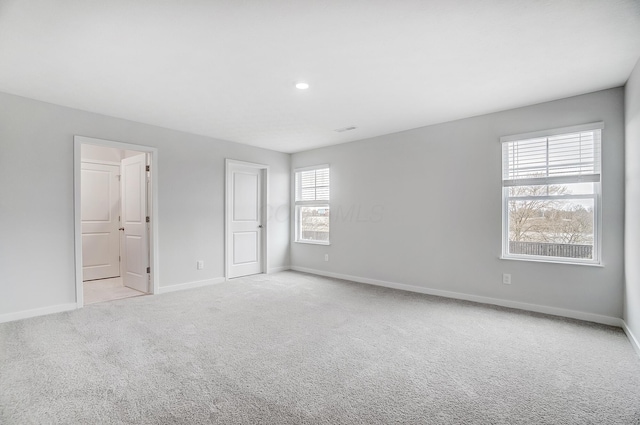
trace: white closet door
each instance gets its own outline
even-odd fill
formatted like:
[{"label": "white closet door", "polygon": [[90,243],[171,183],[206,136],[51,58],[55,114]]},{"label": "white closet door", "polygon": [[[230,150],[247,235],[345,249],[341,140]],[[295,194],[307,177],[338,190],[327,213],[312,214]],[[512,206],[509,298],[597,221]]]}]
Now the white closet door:
[{"label": "white closet door", "polygon": [[120,192],[118,177],[120,170],[120,166],[89,163],[83,162],[81,166],[81,214],[83,281],[93,280],[120,276],[119,258],[120,254],[119,236]]},{"label": "white closet door", "polygon": [[263,269],[262,258],[262,236],[263,231],[262,218],[262,170],[257,168],[235,164],[230,164],[227,171],[227,189],[230,193],[228,199],[230,203],[229,232],[228,245],[227,249],[229,278],[261,273]]},{"label": "white closet door", "polygon": [[147,209],[147,187],[146,154],[141,154],[122,160],[121,170],[122,204],[122,219],[123,235],[122,248],[123,282],[125,286],[144,292],[149,292],[149,276],[148,272],[149,260]]}]

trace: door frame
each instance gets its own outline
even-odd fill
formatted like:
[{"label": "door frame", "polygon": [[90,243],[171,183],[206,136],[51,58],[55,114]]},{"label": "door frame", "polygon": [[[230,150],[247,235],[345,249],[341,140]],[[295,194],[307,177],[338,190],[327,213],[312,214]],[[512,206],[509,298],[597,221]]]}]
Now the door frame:
[{"label": "door frame", "polygon": [[82,136],[74,135],[74,228],[76,303],[76,308],[84,307],[82,271],[82,239],[81,216],[81,146],[85,144],[125,150],[131,150],[149,154],[151,166],[150,171],[150,188],[151,200],[148,213],[151,218],[149,233],[150,283],[149,287],[151,295],[159,293],[160,280],[158,255],[159,251],[158,238],[159,221],[158,206],[158,149],[152,147],[119,142]]},{"label": "door frame", "polygon": [[261,245],[261,273],[267,273],[268,267],[268,255],[267,246],[269,226],[267,221],[268,217],[267,213],[269,202],[268,180],[269,170],[268,165],[236,160],[227,158],[225,161],[225,251],[225,279],[229,281],[229,269],[231,258],[231,233],[230,229],[231,207],[231,194],[232,185],[231,187],[230,169],[232,165],[238,165],[261,170],[262,174],[261,194],[262,198],[262,204],[261,219],[263,224]]}]

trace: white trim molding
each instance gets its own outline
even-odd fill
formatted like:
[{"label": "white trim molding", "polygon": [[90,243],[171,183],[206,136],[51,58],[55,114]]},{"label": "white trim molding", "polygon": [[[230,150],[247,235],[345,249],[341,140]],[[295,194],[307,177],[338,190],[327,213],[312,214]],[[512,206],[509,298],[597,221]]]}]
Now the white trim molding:
[{"label": "white trim molding", "polygon": [[223,277],[216,278],[189,282],[160,287],[157,293],[161,294],[178,291],[185,290],[207,286],[223,283],[227,280]]},{"label": "white trim molding", "polygon": [[297,172],[308,171],[322,169],[326,168],[330,168],[330,164],[318,164],[320,165],[304,166],[306,167],[295,168],[293,171],[294,175]]},{"label": "white trim molding", "polygon": [[267,274],[277,273],[280,272],[286,271],[291,269],[291,267],[289,266],[283,266],[279,267],[273,267],[268,269]]},{"label": "white trim molding", "polygon": [[369,284],[384,287],[437,296],[505,307],[581,320],[618,327],[622,327],[622,319],[618,318],[591,313],[533,304],[487,297],[429,288],[412,285],[373,279],[318,270],[295,266],[291,266],[291,270],[356,282]]},{"label": "white trim molding", "polygon": [[532,139],[535,138],[552,136],[567,133],[574,133],[595,130],[600,130],[604,129],[604,122],[602,121],[579,125],[536,131],[504,136],[500,137],[500,142],[502,143],[520,140]]},{"label": "white trim molding", "polygon": [[627,336],[629,340],[637,355],[640,357],[640,340],[635,336],[627,325],[625,321],[622,321],[622,328]]},{"label": "white trim molding", "polygon": [[4,314],[0,315],[0,323],[8,322],[25,319],[41,316],[63,312],[75,310],[77,309],[76,303],[69,303],[63,304],[50,306],[46,307],[27,310]]},{"label": "white trim molding", "polygon": [[105,165],[112,165],[119,166],[122,164],[121,163],[114,161],[101,160],[89,159],[81,158],[81,162],[83,163],[87,163]]}]

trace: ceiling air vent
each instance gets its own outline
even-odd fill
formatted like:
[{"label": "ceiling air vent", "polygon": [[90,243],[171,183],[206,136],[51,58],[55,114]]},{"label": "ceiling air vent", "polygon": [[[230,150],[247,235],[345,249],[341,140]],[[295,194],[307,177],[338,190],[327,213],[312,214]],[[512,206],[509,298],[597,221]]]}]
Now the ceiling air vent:
[{"label": "ceiling air vent", "polygon": [[334,130],[336,132],[344,132],[353,130],[357,128],[358,127],[352,126],[348,126],[350,127],[346,127]]}]

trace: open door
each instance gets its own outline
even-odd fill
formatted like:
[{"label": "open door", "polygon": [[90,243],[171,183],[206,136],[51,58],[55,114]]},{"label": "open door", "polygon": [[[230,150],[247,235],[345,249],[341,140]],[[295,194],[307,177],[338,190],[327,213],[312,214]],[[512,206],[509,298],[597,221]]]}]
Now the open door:
[{"label": "open door", "polygon": [[144,292],[149,292],[150,271],[149,266],[149,249],[147,203],[147,157],[145,153],[121,160],[121,183],[122,225],[121,229],[123,233],[122,242],[122,278],[125,286]]},{"label": "open door", "polygon": [[264,271],[263,250],[264,227],[265,221],[263,215],[264,190],[263,179],[266,172],[264,166],[233,162],[227,161],[227,221],[227,245],[226,249],[227,273],[227,278],[231,278],[261,273]]}]

